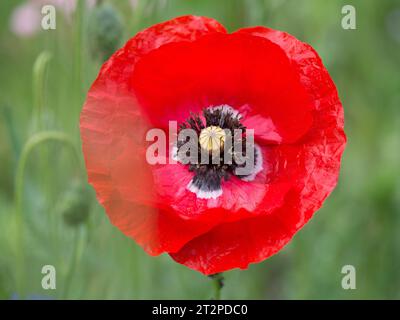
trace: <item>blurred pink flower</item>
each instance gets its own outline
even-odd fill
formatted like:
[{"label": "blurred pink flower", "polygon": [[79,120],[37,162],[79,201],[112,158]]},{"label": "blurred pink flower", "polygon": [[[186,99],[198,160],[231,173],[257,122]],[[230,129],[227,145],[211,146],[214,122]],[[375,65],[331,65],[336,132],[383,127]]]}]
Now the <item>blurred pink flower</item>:
[{"label": "blurred pink flower", "polygon": [[[40,29],[40,25],[42,16],[41,11],[42,7],[46,5],[53,5],[57,9],[61,11],[67,19],[71,19],[72,15],[75,11],[77,6],[77,0],[27,0],[25,3],[17,7],[12,14],[11,18],[10,27],[12,32],[19,36],[26,37],[32,36]],[[96,3],[96,0],[86,0],[85,3],[89,9],[94,7]]]},{"label": "blurred pink flower", "polygon": [[39,30],[41,17],[40,11],[36,5],[32,2],[27,2],[27,3],[20,5],[16,8],[12,14],[11,18],[10,27],[12,32],[19,36],[24,37],[28,37],[33,35]]}]

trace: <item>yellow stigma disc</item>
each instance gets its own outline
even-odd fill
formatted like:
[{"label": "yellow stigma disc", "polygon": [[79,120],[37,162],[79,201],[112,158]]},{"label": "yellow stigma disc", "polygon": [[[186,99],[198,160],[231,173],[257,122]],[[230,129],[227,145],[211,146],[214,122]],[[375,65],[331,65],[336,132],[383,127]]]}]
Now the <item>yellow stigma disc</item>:
[{"label": "yellow stigma disc", "polygon": [[209,150],[207,151],[211,152],[215,150],[219,150],[223,148],[226,136],[224,130],[218,126],[209,126],[209,127],[202,129],[200,133],[199,140],[200,146],[205,150]]}]

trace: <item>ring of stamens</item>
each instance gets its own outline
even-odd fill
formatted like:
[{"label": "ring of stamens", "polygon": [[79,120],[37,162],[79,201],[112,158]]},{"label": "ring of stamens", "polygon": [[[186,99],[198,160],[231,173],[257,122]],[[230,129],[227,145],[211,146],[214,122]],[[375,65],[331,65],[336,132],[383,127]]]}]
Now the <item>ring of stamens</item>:
[{"label": "ring of stamens", "polygon": [[[243,175],[238,174],[237,170],[245,165],[237,160],[241,157],[248,158],[246,140],[246,129],[242,124],[240,114],[230,107],[226,105],[217,107],[211,107],[204,109],[202,117],[196,114],[191,114],[190,118],[179,125],[177,148],[177,156],[179,162],[181,153],[181,147],[188,141],[179,139],[179,132],[184,129],[190,129],[194,130],[198,138],[198,154],[192,162],[181,162],[188,165],[188,170],[195,173],[193,178],[187,187],[191,191],[195,193],[200,198],[216,198],[222,194],[222,190],[221,186],[222,180],[228,180],[231,176],[235,176],[245,181],[250,181],[254,173]],[[252,148],[253,151],[254,167],[260,168],[260,159],[261,155],[257,148]],[[237,143],[241,144],[241,148],[240,152],[234,151],[227,142],[231,142],[231,146]],[[210,161],[206,163],[201,162],[204,151],[205,151]],[[225,146],[230,154],[230,159],[226,159]],[[235,135],[239,129],[240,135]]]}]

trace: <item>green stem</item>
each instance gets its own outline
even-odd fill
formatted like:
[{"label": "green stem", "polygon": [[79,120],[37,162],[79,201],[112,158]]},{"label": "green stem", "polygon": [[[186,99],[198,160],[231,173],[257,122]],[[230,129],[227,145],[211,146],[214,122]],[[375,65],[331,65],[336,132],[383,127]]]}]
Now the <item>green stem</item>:
[{"label": "green stem", "polygon": [[[37,57],[34,63],[33,68],[32,86],[33,92],[33,113],[32,117],[33,125],[33,132],[39,132],[47,127],[45,118],[46,104],[46,77],[49,63],[52,58],[52,54],[47,51],[42,51]],[[40,157],[38,165],[38,169],[40,172],[44,170],[48,167],[48,150],[43,150],[40,155]],[[43,179],[43,185],[47,187],[49,186],[46,183],[45,179]]]},{"label": "green stem", "polygon": [[47,51],[42,51],[44,52],[40,53],[35,62],[33,68],[33,90],[34,112],[34,116],[33,118],[35,122],[35,126],[37,126],[41,129],[42,112],[45,105],[45,94],[46,74],[47,66],[52,57],[51,53]]},{"label": "green stem", "polygon": [[224,278],[222,273],[217,273],[209,276],[212,279],[214,287],[214,295],[213,299],[216,300],[220,300],[221,298],[221,292],[222,288],[224,285]]},{"label": "green stem", "polygon": [[[85,6],[85,1],[78,1],[77,5],[77,9],[75,12],[75,28],[76,26],[74,41],[75,69],[75,79],[77,87],[76,88],[79,94],[79,99],[80,99],[83,93],[83,75],[82,71],[83,39],[83,27],[84,23],[83,22]],[[79,104],[81,101],[79,100]]]},{"label": "green stem", "polygon": [[32,151],[38,146],[45,142],[52,141],[58,142],[68,147],[72,150],[75,157],[79,165],[80,172],[83,173],[80,163],[80,154],[78,150],[75,146],[71,138],[70,138],[64,133],[56,131],[44,131],[35,134],[26,142],[22,150],[20,158],[17,165],[15,181],[15,208],[16,230],[16,257],[17,261],[16,266],[16,275],[17,289],[23,296],[24,272],[24,260],[23,231],[24,227],[23,225],[22,202],[24,187],[24,178],[27,161]]},{"label": "green stem", "polygon": [[85,238],[84,237],[84,231],[81,226],[77,226],[79,227],[75,230],[73,250],[70,261],[70,265],[69,265],[65,280],[65,284],[62,297],[63,299],[67,299],[68,297],[70,285],[74,273],[76,268],[79,264],[79,262],[81,258],[84,247]]}]

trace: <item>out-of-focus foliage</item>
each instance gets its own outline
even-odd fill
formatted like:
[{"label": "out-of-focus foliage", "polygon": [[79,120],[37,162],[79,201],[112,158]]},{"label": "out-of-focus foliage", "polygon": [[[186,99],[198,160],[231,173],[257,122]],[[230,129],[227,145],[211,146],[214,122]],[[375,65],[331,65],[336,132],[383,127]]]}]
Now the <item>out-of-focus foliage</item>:
[{"label": "out-of-focus foliage", "polygon": [[[286,298],[319,299],[400,298],[400,141],[400,3],[396,0],[369,1],[351,0],[357,12],[357,30],[344,30],[341,26],[341,8],[349,1],[291,0],[148,0],[126,1],[103,1],[118,12],[117,18],[104,23],[120,21],[126,29],[111,30],[125,41],[140,30],[152,24],[183,14],[206,15],[217,19],[231,31],[245,26],[262,25],[286,31],[311,44],[320,54],[336,84],[345,109],[348,144],[344,155],[341,176],[338,186],[319,212],[283,251],[263,263],[252,265],[245,271],[234,270],[225,274],[224,298]],[[71,191],[71,182],[81,179],[68,152],[56,143],[44,144],[35,149],[27,163],[24,185],[22,208],[23,219],[22,242],[24,267],[19,274],[15,270],[19,255],[15,240],[20,231],[15,215],[14,184],[16,169],[23,145],[34,132],[35,96],[32,83],[32,69],[37,56],[44,51],[50,52],[53,58],[48,62],[41,117],[47,129],[64,131],[80,146],[78,125],[80,111],[87,91],[100,67],[100,61],[91,55],[93,39],[90,34],[90,7],[80,4],[77,11],[69,15],[57,14],[57,30],[41,31],[27,39],[10,33],[9,23],[14,9],[25,1],[1,0],[0,5],[0,298],[7,299],[20,295],[58,298],[119,298],[124,299],[147,298],[210,298],[212,290],[209,279],[174,262],[167,256],[149,257],[133,242],[112,226],[91,192],[87,197],[89,204],[78,197],[77,190]],[[57,290],[44,291],[41,287],[41,267],[48,263],[57,268]],[[355,265],[357,272],[357,290],[343,290],[341,286],[341,268],[348,264]],[[106,55],[115,45],[105,34],[102,49]],[[84,223],[72,227],[64,222],[77,220]],[[71,213],[74,207],[84,215]],[[70,207],[60,209],[69,200]]]}]

